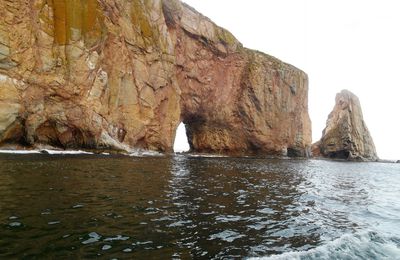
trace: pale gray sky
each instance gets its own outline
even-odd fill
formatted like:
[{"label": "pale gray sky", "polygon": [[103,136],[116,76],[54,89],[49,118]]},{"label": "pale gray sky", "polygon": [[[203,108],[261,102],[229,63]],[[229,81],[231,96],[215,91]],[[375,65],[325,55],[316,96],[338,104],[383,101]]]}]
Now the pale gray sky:
[{"label": "pale gray sky", "polygon": [[[313,141],[317,141],[320,137],[328,115],[333,107],[336,93],[345,88],[355,93],[360,99],[365,119],[376,145],[378,154],[381,158],[400,159],[400,141],[398,137],[400,130],[399,118],[400,106],[399,96],[400,66],[400,1],[393,0],[228,0],[183,0],[219,25],[229,30],[247,47],[265,52],[293,65],[305,71],[309,76],[309,111],[313,126]],[[183,132],[179,133],[177,147],[182,146]]]}]

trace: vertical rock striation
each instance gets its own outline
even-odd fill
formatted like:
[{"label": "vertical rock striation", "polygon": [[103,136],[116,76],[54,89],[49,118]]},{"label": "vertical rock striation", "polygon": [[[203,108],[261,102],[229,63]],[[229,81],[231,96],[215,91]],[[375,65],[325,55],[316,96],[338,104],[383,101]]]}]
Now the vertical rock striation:
[{"label": "vertical rock striation", "polygon": [[321,156],[331,158],[354,160],[374,161],[378,159],[373,140],[364,121],[360,103],[358,98],[354,94],[347,90],[343,90],[336,95],[336,103],[334,109],[329,115],[326,127],[323,131],[320,141],[313,145],[313,154],[316,156]]},{"label": "vertical rock striation", "polygon": [[171,151],[177,126],[182,120],[186,125],[191,151],[233,154],[268,154],[298,156],[307,156],[311,141],[311,130],[308,112],[308,79],[305,73],[294,67],[266,54],[244,48],[231,33],[219,27],[192,8],[176,0],[132,0],[33,0],[29,1],[1,1],[0,7],[0,144],[15,144],[33,147],[43,144],[64,148],[104,149],[127,150],[138,148],[167,152]]}]

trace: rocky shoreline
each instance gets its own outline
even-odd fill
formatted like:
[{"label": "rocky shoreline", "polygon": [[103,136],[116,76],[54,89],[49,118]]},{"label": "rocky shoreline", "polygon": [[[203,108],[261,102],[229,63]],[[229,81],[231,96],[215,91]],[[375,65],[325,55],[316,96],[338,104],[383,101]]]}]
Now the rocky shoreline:
[{"label": "rocky shoreline", "polygon": [[[28,1],[0,2],[0,84],[0,147],[9,147],[35,149],[42,146],[56,147],[62,150],[73,149],[127,153],[138,150],[147,150],[164,153],[172,153],[176,129],[181,121],[185,124],[191,152],[240,156],[311,157],[311,123],[308,112],[308,77],[305,72],[272,56],[246,48],[228,31],[220,27],[191,7],[177,0],[126,1],[122,0],[50,1],[38,0],[34,7]],[[312,147],[315,156],[356,160],[377,160],[374,144],[364,123],[358,99],[348,92],[342,92],[337,98],[337,103],[329,118],[321,140]]]}]

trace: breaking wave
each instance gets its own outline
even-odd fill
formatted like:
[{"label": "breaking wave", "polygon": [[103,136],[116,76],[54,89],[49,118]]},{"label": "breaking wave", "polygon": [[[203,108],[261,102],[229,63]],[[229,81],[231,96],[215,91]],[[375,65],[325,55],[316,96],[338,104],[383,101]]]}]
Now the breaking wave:
[{"label": "breaking wave", "polygon": [[289,252],[278,255],[274,255],[266,257],[249,258],[253,260],[257,259],[262,260],[291,260],[332,259],[389,259],[400,259],[400,238],[396,237],[386,237],[372,231],[366,232],[352,234],[346,234],[337,239],[310,250],[305,251]]}]

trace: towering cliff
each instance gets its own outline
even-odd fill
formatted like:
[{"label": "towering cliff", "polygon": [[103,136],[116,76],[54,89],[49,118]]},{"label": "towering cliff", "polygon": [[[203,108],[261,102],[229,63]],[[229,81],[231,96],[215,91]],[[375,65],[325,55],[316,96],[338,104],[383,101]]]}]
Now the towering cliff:
[{"label": "towering cliff", "polygon": [[323,131],[320,141],[313,145],[313,154],[316,156],[321,156],[331,158],[335,158],[353,160],[362,160],[373,161],[378,159],[372,138],[364,121],[360,103],[358,98],[354,94],[347,90],[343,90],[336,95],[336,103],[334,109],[329,115],[326,127]]},{"label": "towering cliff", "polygon": [[34,147],[43,144],[64,148],[108,149],[127,150],[138,148],[171,152],[177,126],[182,121],[186,124],[189,141],[192,151],[234,154],[286,154],[294,156],[307,156],[311,140],[311,131],[308,113],[308,76],[296,68],[268,55],[244,48],[234,36],[188,6],[176,0],[38,0],[26,1],[0,1],[0,144]]}]

